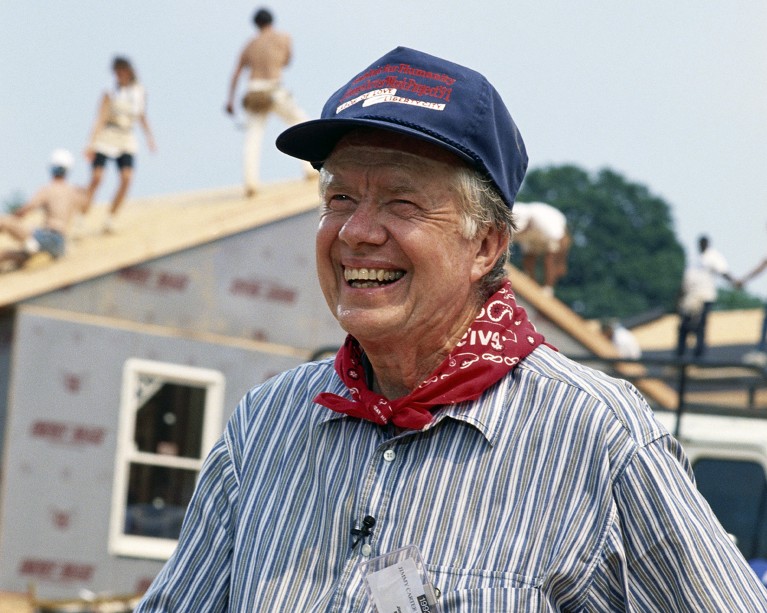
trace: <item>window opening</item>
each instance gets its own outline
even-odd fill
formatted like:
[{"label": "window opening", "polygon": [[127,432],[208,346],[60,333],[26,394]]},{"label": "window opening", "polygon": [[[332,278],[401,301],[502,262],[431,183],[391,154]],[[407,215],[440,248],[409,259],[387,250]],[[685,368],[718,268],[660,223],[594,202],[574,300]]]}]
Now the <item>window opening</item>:
[{"label": "window opening", "polygon": [[219,371],[144,360],[132,359],[127,361],[124,368],[110,534],[110,552],[114,554],[147,558],[166,559],[174,549],[180,533],[182,521],[204,459],[221,432],[224,378]]}]

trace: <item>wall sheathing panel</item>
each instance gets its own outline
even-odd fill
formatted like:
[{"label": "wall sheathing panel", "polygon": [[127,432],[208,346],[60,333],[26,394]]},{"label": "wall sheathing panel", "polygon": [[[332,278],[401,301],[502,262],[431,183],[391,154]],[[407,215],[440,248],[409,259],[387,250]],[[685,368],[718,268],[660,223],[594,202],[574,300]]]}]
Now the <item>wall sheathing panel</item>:
[{"label": "wall sheathing panel", "polygon": [[178,331],[30,306],[20,308],[17,312],[3,483],[3,495],[0,504],[0,590],[23,592],[32,581],[44,597],[69,597],[83,587],[93,591],[128,592],[144,590],[161,566],[161,562],[109,556],[107,544],[123,366],[128,358],[139,358],[218,370],[225,376],[225,419],[249,388],[284,370],[300,364],[306,357],[281,346],[272,353],[261,343],[186,336]]},{"label": "wall sheathing panel", "polygon": [[326,305],[317,280],[314,256],[314,238],[319,214],[312,210],[201,246],[160,258],[36,298],[32,303],[73,311],[115,317],[143,323],[156,324],[311,349],[328,345],[340,345],[344,336]]}]

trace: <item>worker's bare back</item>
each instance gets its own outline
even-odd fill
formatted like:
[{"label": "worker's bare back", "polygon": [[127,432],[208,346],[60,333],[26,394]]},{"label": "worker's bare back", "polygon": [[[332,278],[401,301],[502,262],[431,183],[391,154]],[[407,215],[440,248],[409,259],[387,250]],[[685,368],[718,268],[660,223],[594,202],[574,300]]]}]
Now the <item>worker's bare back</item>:
[{"label": "worker's bare back", "polygon": [[40,208],[44,211],[45,219],[44,226],[64,234],[67,232],[71,219],[76,212],[81,211],[85,200],[85,193],[84,189],[70,184],[62,179],[55,179],[35,193],[27,206],[31,209]]},{"label": "worker's bare back", "polygon": [[248,43],[241,54],[241,65],[250,69],[250,79],[279,79],[282,73],[282,69],[289,63],[291,55],[291,40],[289,35],[270,29],[262,32]]}]

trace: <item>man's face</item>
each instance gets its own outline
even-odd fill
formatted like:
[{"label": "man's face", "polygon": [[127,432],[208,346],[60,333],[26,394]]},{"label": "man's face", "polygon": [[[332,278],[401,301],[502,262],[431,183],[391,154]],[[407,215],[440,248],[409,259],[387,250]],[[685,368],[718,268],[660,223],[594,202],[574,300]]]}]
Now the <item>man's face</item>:
[{"label": "man's face", "polygon": [[320,283],[329,306],[343,328],[363,343],[406,343],[410,346],[439,349],[455,340],[476,315],[477,307],[473,286],[488,270],[482,231],[479,237],[470,239],[463,236],[458,201],[451,179],[458,158],[436,146],[411,138],[384,132],[375,132],[343,139],[336,147],[324,166],[329,178],[324,194],[323,209],[316,239],[316,256]]}]

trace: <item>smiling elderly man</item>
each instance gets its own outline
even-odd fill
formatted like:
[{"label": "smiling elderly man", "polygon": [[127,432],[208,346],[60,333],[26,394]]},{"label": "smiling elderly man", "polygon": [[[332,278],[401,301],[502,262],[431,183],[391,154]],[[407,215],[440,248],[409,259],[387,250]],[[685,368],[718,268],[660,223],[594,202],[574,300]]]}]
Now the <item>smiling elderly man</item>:
[{"label": "smiling elderly man", "polygon": [[252,389],[243,399],[207,461],[187,513],[177,549],[147,593],[137,612],[356,611],[767,611],[766,592],[693,485],[691,469],[678,444],[656,420],[634,387],[572,362],[547,345],[517,304],[503,270],[513,225],[511,210],[528,162],[522,139],[497,91],[476,71],[411,49],[397,48],[365,69],[329,98],[320,118],[289,128],[278,138],[278,148],[319,167],[322,208],[316,240],[317,272],[327,303],[349,337],[334,359],[305,364]]}]

